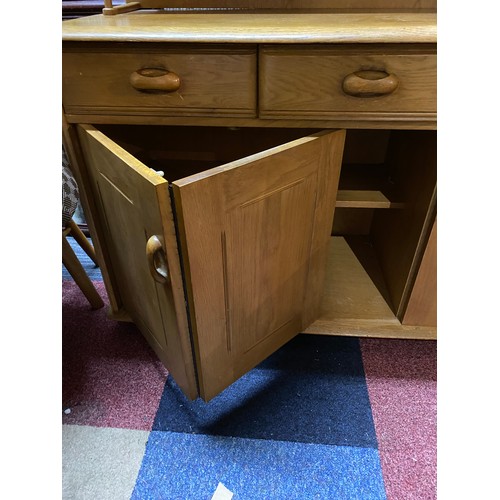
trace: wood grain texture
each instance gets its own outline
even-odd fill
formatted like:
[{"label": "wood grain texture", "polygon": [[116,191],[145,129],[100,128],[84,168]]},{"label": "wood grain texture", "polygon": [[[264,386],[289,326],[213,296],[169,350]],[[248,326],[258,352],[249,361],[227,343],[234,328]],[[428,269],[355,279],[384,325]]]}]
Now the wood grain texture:
[{"label": "wood grain texture", "polygon": [[435,219],[426,247],[408,303],[403,320],[403,324],[408,325],[437,326],[437,222]]},{"label": "wood grain texture", "polygon": [[[306,329],[304,333],[347,336],[359,336],[363,337],[432,339],[436,338],[436,329],[431,327],[411,326],[402,325],[383,296],[387,293],[380,284],[382,291],[377,287],[344,238],[340,237],[331,238],[328,258],[327,273],[320,315],[315,322]],[[377,271],[381,273],[380,269],[371,269],[372,274]],[[377,266],[374,255],[373,266]]]},{"label": "wood grain texture", "polygon": [[310,223],[313,227],[313,231],[309,262],[309,271],[303,299],[304,305],[302,324],[302,330],[311,324],[319,315],[323,292],[328,252],[328,248],[335,210],[335,205],[334,201],[337,197],[337,193],[340,175],[346,134],[346,130],[341,130],[334,133],[330,132],[322,138],[322,146],[319,151],[320,155],[318,162],[319,167],[316,205],[313,219]]},{"label": "wood grain texture", "polygon": [[[197,388],[189,336],[182,281],[167,182],[92,126],[79,126],[79,136],[87,164],[90,170],[100,206],[99,210],[107,225],[106,244],[111,256],[124,307],[187,396],[196,398]],[[169,283],[162,285],[154,281],[150,274],[146,253],[147,240],[153,235],[160,235],[164,243],[168,261]]]},{"label": "wood grain texture", "polygon": [[199,116],[165,116],[165,109],[148,109],[147,114],[142,115],[136,114],[134,107],[94,108],[90,110],[86,107],[80,108],[74,107],[71,114],[67,113],[66,118],[69,123],[119,124],[195,126],[200,125],[224,127],[257,127],[270,129],[276,127],[334,129],[344,128],[351,129],[376,129],[385,130],[390,129],[413,130],[437,130],[437,118],[436,113],[378,113],[334,112],[320,119],[290,119],[286,118],[276,119],[243,118],[227,116],[221,117],[203,116],[202,123]]},{"label": "wood grain texture", "polygon": [[[317,118],[328,115],[332,112],[375,112],[386,113],[436,112],[436,56],[435,49],[422,47],[415,51],[410,47],[399,46],[392,48],[376,46],[349,46],[343,47],[306,46],[298,47],[281,47],[265,46],[260,49],[259,64],[259,115],[263,117]],[[348,76],[361,71],[376,71],[394,75],[400,82],[393,92],[382,96],[358,97],[347,94],[343,87]]]},{"label": "wood grain texture", "polygon": [[396,12],[390,13],[292,13],[171,13],[135,12],[116,16],[91,16],[62,22],[62,41],[92,42],[141,42],[252,43],[285,43],[289,44],[306,43],[437,43],[437,17],[435,13]]},{"label": "wood grain texture", "polygon": [[403,208],[405,204],[391,201],[385,194],[380,191],[362,190],[339,190],[337,195],[336,206],[338,208]]},{"label": "wood grain texture", "polygon": [[[237,161],[174,182],[173,187],[181,237],[182,251],[189,289],[201,395],[207,401],[298,333],[309,319],[312,297],[320,297],[322,281],[321,255],[329,237],[331,218],[323,209],[333,207],[341,153],[337,148],[342,148],[344,132],[330,132],[307,137]],[[306,300],[306,291],[312,295]]]},{"label": "wood grain texture", "polygon": [[[212,116],[224,115],[252,117],[256,115],[256,49],[231,47],[167,47],[150,46],[146,48],[131,44],[123,48],[86,47],[85,51],[66,49],[63,54],[63,101],[66,112],[114,112],[123,108],[130,114],[148,114]],[[144,88],[138,90],[137,71],[143,74],[149,69],[172,73],[178,78],[177,87],[171,85],[168,91],[148,90],[156,79],[142,76],[140,82]]]},{"label": "wood grain texture", "polygon": [[389,210],[377,211],[374,215],[371,234],[387,283],[398,318],[402,317],[421,257],[426,245],[426,239],[433,221],[436,205],[437,160],[437,136],[435,132],[427,131],[394,131],[391,136],[387,162],[391,178],[400,201],[404,203],[404,210]]}]

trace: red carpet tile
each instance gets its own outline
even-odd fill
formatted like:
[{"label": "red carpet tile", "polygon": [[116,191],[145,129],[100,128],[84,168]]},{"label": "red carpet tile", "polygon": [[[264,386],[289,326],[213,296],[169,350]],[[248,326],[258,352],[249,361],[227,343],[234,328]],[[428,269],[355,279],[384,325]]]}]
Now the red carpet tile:
[{"label": "red carpet tile", "polygon": [[93,311],[75,283],[69,280],[62,283],[62,375],[63,385],[62,389],[63,403],[63,424],[71,424],[146,430],[151,430],[167,376],[166,370],[133,324],[117,322],[107,319],[108,304],[103,282],[93,282],[105,303],[105,307]]},{"label": "red carpet tile", "polygon": [[360,343],[377,438],[384,479],[388,500],[432,500],[436,498],[437,396],[436,390],[437,368],[436,341],[422,341],[361,339]]}]

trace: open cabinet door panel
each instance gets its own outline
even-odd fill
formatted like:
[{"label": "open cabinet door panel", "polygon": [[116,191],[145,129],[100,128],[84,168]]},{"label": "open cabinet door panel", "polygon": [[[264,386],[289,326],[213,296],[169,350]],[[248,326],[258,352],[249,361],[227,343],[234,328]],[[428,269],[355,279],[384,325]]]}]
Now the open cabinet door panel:
[{"label": "open cabinet door panel", "polygon": [[78,132],[85,161],[107,233],[106,244],[110,252],[113,270],[120,289],[120,296],[124,307],[187,396],[194,399],[198,394],[185,305],[185,298],[171,207],[168,182],[92,126],[79,125]]},{"label": "open cabinet door panel", "polygon": [[326,254],[331,228],[345,135],[344,131],[329,131],[312,135],[246,158],[173,182],[173,190],[188,291],[193,337],[201,398],[209,400],[312,323],[319,311],[326,263]]}]

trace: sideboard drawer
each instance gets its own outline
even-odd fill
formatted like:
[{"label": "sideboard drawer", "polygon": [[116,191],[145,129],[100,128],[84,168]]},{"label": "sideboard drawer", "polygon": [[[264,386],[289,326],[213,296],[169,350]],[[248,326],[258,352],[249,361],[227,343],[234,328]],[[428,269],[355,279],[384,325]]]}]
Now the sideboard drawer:
[{"label": "sideboard drawer", "polygon": [[281,47],[263,46],[260,53],[259,100],[260,116],[267,117],[322,118],[343,116],[357,118],[363,113],[381,118],[394,115],[436,112],[436,53],[433,47],[404,48],[400,47],[358,47],[349,45],[333,47]]},{"label": "sideboard drawer", "polygon": [[193,116],[217,116],[256,117],[256,49],[252,47],[239,47],[203,46],[193,49],[185,46],[173,47],[149,46],[145,48],[132,44],[124,44],[116,48],[95,45],[84,50],[74,44],[63,51],[63,102],[66,113],[77,114],[108,115]]}]

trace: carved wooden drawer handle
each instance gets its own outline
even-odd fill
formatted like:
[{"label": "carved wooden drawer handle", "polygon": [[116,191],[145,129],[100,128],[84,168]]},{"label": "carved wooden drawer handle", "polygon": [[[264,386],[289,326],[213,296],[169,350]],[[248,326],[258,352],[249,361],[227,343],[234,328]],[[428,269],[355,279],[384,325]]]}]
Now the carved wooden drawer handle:
[{"label": "carved wooden drawer handle", "polygon": [[153,235],[148,240],[146,246],[146,255],[151,275],[156,281],[162,284],[167,283],[169,280],[166,256],[161,239],[157,235]]},{"label": "carved wooden drawer handle", "polygon": [[180,88],[180,77],[174,73],[161,68],[144,68],[133,72],[130,76],[130,84],[137,90],[145,92],[174,92]]},{"label": "carved wooden drawer handle", "polygon": [[380,71],[365,70],[352,73],[345,77],[342,87],[344,92],[350,96],[359,97],[374,97],[388,95],[395,91],[399,84],[399,80],[395,75]]}]

